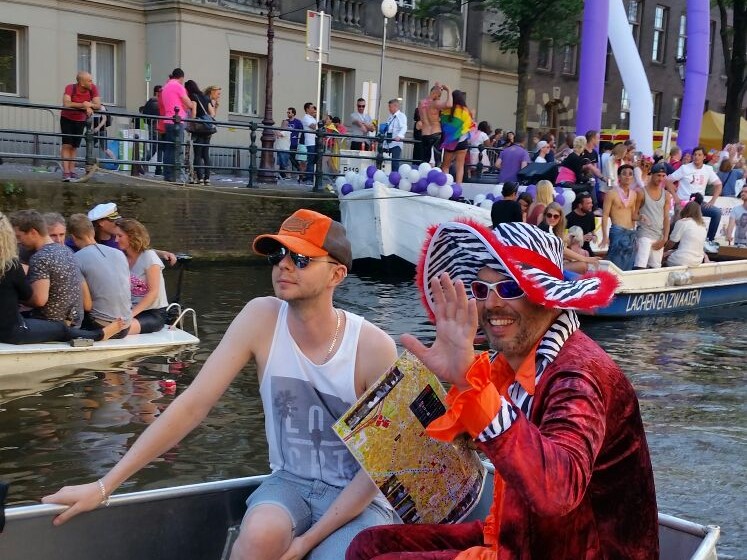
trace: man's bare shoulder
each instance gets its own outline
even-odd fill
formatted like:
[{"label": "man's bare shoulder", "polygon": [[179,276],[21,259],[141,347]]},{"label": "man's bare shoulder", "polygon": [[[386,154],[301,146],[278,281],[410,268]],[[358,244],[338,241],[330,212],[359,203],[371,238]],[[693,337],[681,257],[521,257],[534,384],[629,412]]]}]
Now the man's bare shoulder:
[{"label": "man's bare shoulder", "polygon": [[382,330],[366,320],[363,321],[359,338],[356,365],[356,376],[361,382],[360,389],[364,390],[376,381],[397,359],[397,350],[394,340]]},{"label": "man's bare shoulder", "polygon": [[257,331],[265,331],[268,323],[273,324],[282,303],[282,301],[272,296],[258,297],[249,301],[239,313],[231,324],[231,330],[239,329],[245,334]]}]

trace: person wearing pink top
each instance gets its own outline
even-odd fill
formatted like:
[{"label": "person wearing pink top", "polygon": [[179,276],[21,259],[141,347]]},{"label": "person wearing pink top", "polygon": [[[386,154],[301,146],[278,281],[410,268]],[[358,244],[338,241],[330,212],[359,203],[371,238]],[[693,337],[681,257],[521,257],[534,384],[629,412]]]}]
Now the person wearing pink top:
[{"label": "person wearing pink top", "polygon": [[[191,101],[184,86],[184,71],[180,68],[175,68],[171,73],[169,81],[163,86],[159,99],[159,111],[161,116],[172,117],[177,114],[182,118],[195,118],[195,103]],[[158,131],[164,135],[163,139],[167,143],[163,145],[164,181],[175,181],[178,175],[175,168],[175,155],[173,143],[179,135],[183,134],[183,125],[171,119],[158,120]]]}]

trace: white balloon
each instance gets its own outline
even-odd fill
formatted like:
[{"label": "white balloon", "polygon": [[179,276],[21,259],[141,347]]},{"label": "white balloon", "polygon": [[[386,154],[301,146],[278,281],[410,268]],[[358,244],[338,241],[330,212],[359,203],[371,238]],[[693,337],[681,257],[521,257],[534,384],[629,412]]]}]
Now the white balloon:
[{"label": "white balloon", "polygon": [[416,169],[411,169],[407,176],[408,180],[412,183],[413,183],[417,182],[420,178],[420,174],[418,170]]},{"label": "white balloon", "polygon": [[412,187],[412,186],[410,181],[404,178],[402,178],[399,183],[398,186],[399,190],[410,192]]},{"label": "white balloon", "polygon": [[487,199],[483,201],[482,201],[479,206],[484,209],[489,210],[492,208],[493,203],[491,200]]},{"label": "white balloon", "polygon": [[473,200],[473,204],[479,206],[482,202],[486,200],[486,196],[483,194],[477,194]]},{"label": "white balloon", "polygon": [[347,182],[346,177],[342,176],[338,177],[337,177],[335,181],[335,185],[338,191],[342,188],[343,185]]},{"label": "white balloon", "polygon": [[373,178],[376,182],[389,184],[388,183],[388,177],[386,173],[382,170],[377,170],[374,174]]},{"label": "white balloon", "polygon": [[494,186],[492,191],[494,195],[498,196],[502,196],[502,185],[503,184]]},{"label": "white balloon", "polygon": [[446,174],[447,180],[446,184],[450,185],[454,183],[454,176],[449,173]]},{"label": "white balloon", "polygon": [[406,178],[409,174],[412,169],[411,165],[404,163],[406,164],[401,164],[398,171],[400,173],[401,177]]},{"label": "white balloon", "polygon": [[439,186],[435,183],[429,183],[427,187],[427,194],[431,196],[438,197],[439,195]]},{"label": "white balloon", "polygon": [[563,191],[564,197],[564,201],[563,210],[565,214],[569,214],[572,210],[572,206],[576,195],[573,190],[568,188],[564,188]]},{"label": "white balloon", "polygon": [[453,196],[454,192],[452,187],[449,185],[445,185],[441,187],[439,187],[439,191],[438,196],[443,199],[449,199]]},{"label": "white balloon", "polygon": [[346,183],[350,183],[352,185],[354,184],[354,180],[357,175],[354,171],[350,170],[352,171],[347,171],[344,176],[345,182],[342,184]]},{"label": "white balloon", "polygon": [[353,179],[351,183],[353,187],[354,190],[360,190],[364,189],[365,184],[365,179],[364,179],[359,175],[354,175]]},{"label": "white balloon", "polygon": [[432,168],[429,163],[425,162],[423,162],[418,166],[418,170],[420,174],[421,177],[426,177],[429,172],[430,172]]}]

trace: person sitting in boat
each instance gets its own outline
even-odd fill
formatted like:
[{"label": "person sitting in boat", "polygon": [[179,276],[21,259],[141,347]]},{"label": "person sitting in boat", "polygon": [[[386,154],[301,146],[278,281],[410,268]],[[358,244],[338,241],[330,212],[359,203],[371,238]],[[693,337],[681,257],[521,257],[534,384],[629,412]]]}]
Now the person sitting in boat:
[{"label": "person sitting in boat", "polygon": [[144,225],[135,219],[127,218],[121,218],[116,221],[115,237],[118,245],[125,255],[129,266],[130,289],[132,309],[131,313],[132,317],[129,334],[143,334],[156,332],[162,329],[166,320],[166,310],[168,303],[163,275],[164,264],[154,250],[150,249],[150,236]]},{"label": "person sitting in boat", "polygon": [[665,266],[677,266],[681,265],[690,266],[701,264],[704,260],[705,254],[703,249],[707,234],[700,203],[695,199],[686,204],[680,213],[680,219],[676,222],[672,231],[669,236],[669,243],[678,243],[677,249],[667,252]]},{"label": "person sitting in boat", "polygon": [[[108,202],[97,205],[88,212],[87,216],[93,224],[95,229],[95,239],[97,243],[111,247],[116,249],[120,248],[117,242],[116,235],[116,222],[121,216],[115,203]],[[163,250],[153,249],[160,258],[172,266],[176,264],[177,260],[176,255],[168,251]],[[77,251],[77,247],[71,241],[67,244],[73,251]]]},{"label": "person sitting in boat", "polygon": [[[466,434],[495,466],[492,509],[488,519],[451,525],[419,525],[375,527],[360,533],[349,546],[346,560],[381,560],[393,558],[452,560],[525,559],[530,558],[659,560],[657,508],[652,467],[638,401],[630,381],[604,350],[581,331],[575,310],[591,310],[611,302],[618,281],[606,270],[572,282],[562,280],[563,247],[559,239],[528,224],[508,222],[491,231],[475,221],[444,222],[430,231],[422,252],[417,282],[427,311],[436,326],[435,341],[429,348],[407,333],[400,342],[451,388],[446,399],[447,412],[427,426],[429,436],[449,442]],[[489,351],[475,356],[473,341],[479,324],[497,354],[492,360]]]},{"label": "person sitting in boat", "polygon": [[[10,220],[0,212],[0,342],[15,344],[30,344],[44,342],[65,342],[75,338],[87,338],[95,341],[104,340],[122,330],[123,325],[119,320],[104,328],[80,329],[81,306],[81,277],[70,250],[48,238],[44,217],[35,210],[23,210],[13,214]],[[31,256],[27,278],[17,258],[17,240],[35,254]],[[20,301],[33,308],[23,315],[18,311]]]},{"label": "person sitting in boat", "polygon": [[732,209],[726,233],[726,238],[729,244],[733,243],[739,248],[747,248],[747,185],[744,185],[741,189],[739,196],[743,204]]},{"label": "person sitting in boat", "polygon": [[334,307],[333,298],[335,289],[345,278],[352,263],[352,248],[342,225],[323,215],[302,208],[284,221],[277,235],[261,235],[254,240],[254,252],[266,256],[272,267],[272,279],[275,296],[252,299],[237,317],[188,389],[149,427],[116,466],[95,483],[62,488],[58,493],[43,498],[43,502],[72,505],[54,520],[59,525],[77,514],[100,506],[130,476],[175,445],[201,421],[247,363],[256,362],[273,474],[248,498],[248,508],[230,558],[258,560],[274,559],[341,560],[352,537],[365,527],[394,522],[393,510],[332,429],[333,424],[397,358],[395,343],[388,335],[361,317]]},{"label": "person sitting in boat", "polygon": [[566,234],[566,219],[563,211],[563,207],[557,202],[552,202],[546,206],[543,222],[539,225],[539,229],[552,234],[558,238],[563,242],[563,248],[565,268],[564,273],[566,279],[573,279],[579,275],[586,273],[590,266],[596,265],[600,259],[599,257],[591,257],[586,253],[581,253],[573,250],[568,246]]},{"label": "person sitting in boat", "polygon": [[108,246],[96,243],[94,226],[85,214],[73,214],[69,219],[69,233],[78,250],[73,256],[84,279],[83,287],[84,313],[83,326],[87,328],[102,328],[116,321],[122,321],[123,329],[111,338],[120,338],[126,336],[132,319],[130,288],[130,273],[127,259],[122,251]]}]

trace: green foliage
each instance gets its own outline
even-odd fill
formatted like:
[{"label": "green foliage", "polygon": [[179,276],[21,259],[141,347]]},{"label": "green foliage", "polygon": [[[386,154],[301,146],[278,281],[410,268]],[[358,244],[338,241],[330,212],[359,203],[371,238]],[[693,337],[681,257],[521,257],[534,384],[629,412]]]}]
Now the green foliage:
[{"label": "green foliage", "polygon": [[484,7],[502,13],[504,18],[501,22],[493,25],[490,31],[493,40],[503,52],[517,52],[521,38],[527,35],[533,40],[551,39],[557,44],[574,44],[579,40],[578,33],[578,17],[583,9],[583,0],[481,0]]},{"label": "green foliage", "polygon": [[2,190],[3,194],[7,197],[11,197],[25,193],[23,187],[12,182],[8,182],[2,184]]}]

